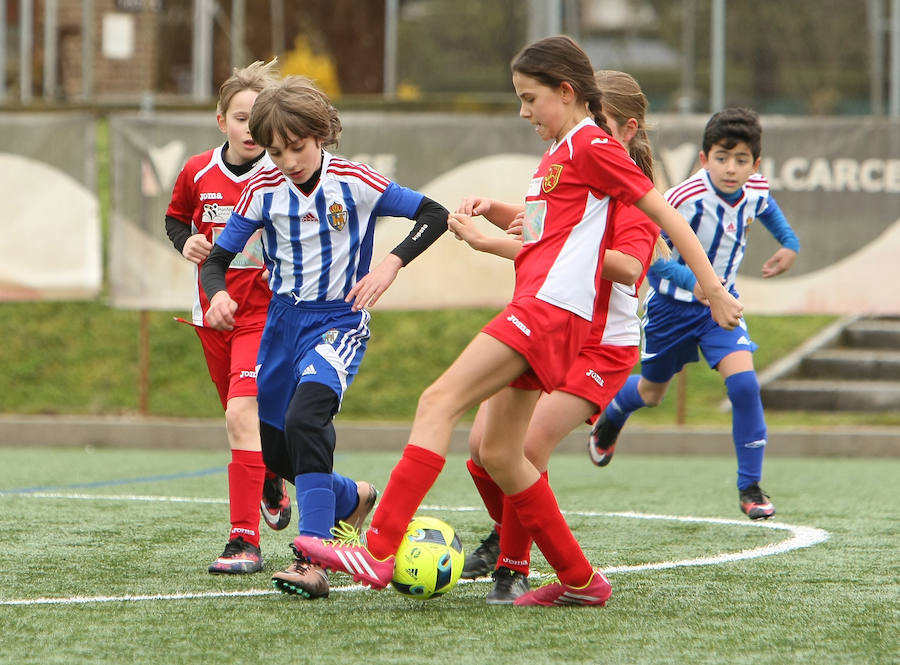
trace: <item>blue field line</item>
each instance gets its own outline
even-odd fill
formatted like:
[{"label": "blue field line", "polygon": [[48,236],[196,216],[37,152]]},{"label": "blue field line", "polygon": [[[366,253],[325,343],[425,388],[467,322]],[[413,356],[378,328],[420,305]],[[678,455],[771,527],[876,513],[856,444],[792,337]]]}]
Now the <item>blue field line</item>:
[{"label": "blue field line", "polygon": [[25,494],[39,492],[109,487],[133,484],[185,479],[214,475],[226,472],[227,467],[219,466],[206,469],[168,474],[124,479],[116,479],[83,483],[77,483],[65,485],[47,486],[39,486],[7,490],[0,490],[0,494]]}]

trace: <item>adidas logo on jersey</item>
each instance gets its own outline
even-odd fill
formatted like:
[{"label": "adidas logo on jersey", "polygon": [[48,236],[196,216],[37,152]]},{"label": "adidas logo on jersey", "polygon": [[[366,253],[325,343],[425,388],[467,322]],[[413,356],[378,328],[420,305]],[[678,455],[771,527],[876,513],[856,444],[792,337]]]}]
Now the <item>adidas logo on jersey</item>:
[{"label": "adidas logo on jersey", "polygon": [[750,345],[750,341],[749,340],[745,335],[741,335],[736,342],[737,344],[749,346]]},{"label": "adidas logo on jersey", "polygon": [[302,376],[310,375],[314,375],[317,374],[316,370],[314,366],[315,365],[309,364],[303,371],[301,375]]},{"label": "adidas logo on jersey", "polygon": [[734,233],[736,231],[736,227],[734,223],[730,222],[726,228],[726,231],[730,233]]},{"label": "adidas logo on jersey", "polygon": [[317,217],[312,212],[307,212],[301,219],[301,223],[318,223],[319,221]]}]

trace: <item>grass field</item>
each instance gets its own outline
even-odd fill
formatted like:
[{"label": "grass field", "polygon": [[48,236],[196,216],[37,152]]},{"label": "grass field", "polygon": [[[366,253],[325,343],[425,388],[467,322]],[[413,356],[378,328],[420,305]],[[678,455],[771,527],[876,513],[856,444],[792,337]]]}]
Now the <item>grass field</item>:
[{"label": "grass field", "polygon": [[[442,598],[422,603],[389,591],[362,590],[343,575],[332,575],[332,597],[312,602],[277,594],[269,587],[269,575],[289,563],[295,520],[286,531],[262,533],[266,572],[246,577],[213,577],[205,569],[223,546],[227,528],[225,452],[54,448],[0,448],[0,524],[6,540],[0,573],[1,663],[369,663],[754,663],[900,663],[900,523],[896,508],[897,459],[768,459],[764,484],[778,507],[778,520],[754,524],[738,512],[732,457],[643,457],[620,451],[611,467],[596,470],[582,455],[560,455],[551,463],[551,478],[570,523],[592,561],[608,571],[615,593],[606,608],[518,608],[485,606],[486,582],[462,584]],[[454,525],[467,547],[476,545],[489,526],[460,456],[452,456],[420,513],[438,516]],[[346,474],[384,485],[398,453],[339,453],[335,466]],[[535,568],[546,570],[542,557],[535,555]]]},{"label": "grass field", "polygon": [[[0,321],[0,367],[0,413],[114,415],[139,413],[140,376],[139,369],[140,312],[113,309],[100,302],[45,303],[2,303]],[[372,337],[360,372],[342,403],[341,420],[350,421],[384,420],[407,423],[412,419],[419,394],[453,361],[474,334],[497,312],[487,309],[409,312],[373,310]],[[149,396],[146,416],[221,418],[221,408],[206,368],[198,340],[190,327],[172,321],[172,315],[185,316],[187,312],[150,312],[149,317]],[[746,316],[753,339],[760,345],[753,362],[760,371],[784,356],[836,319],[828,316]],[[685,421],[690,425],[730,426],[731,416],[716,407],[727,396],[720,376],[701,362],[686,367]],[[805,426],[900,426],[900,412],[810,412],[769,410],[766,417],[770,428]],[[659,408],[640,410],[631,421],[641,425],[670,425],[676,422],[676,392],[675,388]]]}]

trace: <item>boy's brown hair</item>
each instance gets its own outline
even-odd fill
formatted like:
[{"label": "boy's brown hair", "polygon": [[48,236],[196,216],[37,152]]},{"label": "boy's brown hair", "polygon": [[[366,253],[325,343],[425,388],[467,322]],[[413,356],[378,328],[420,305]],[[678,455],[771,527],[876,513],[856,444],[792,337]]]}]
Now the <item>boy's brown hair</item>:
[{"label": "boy's brown hair", "polygon": [[225,115],[235,95],[245,90],[260,92],[267,86],[273,84],[277,81],[277,57],[266,63],[259,60],[244,68],[235,68],[231,76],[223,82],[219,89],[219,94],[217,102],[217,113]]},{"label": "boy's brown hair", "polygon": [[249,124],[251,135],[257,144],[266,148],[271,147],[276,134],[287,144],[289,135],[297,139],[311,137],[321,140],[323,147],[337,145],[342,127],[338,114],[327,96],[308,77],[292,75],[265,88],[258,96],[252,108]]}]

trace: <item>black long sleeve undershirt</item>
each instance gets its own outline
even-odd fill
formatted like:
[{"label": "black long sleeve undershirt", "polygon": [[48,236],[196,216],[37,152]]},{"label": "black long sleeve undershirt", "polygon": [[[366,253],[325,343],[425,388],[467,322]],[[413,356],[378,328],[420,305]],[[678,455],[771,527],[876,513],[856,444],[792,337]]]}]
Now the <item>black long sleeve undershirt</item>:
[{"label": "black long sleeve undershirt", "polygon": [[191,226],[176,218],[167,215],[165,218],[165,227],[167,235],[175,248],[181,254],[188,238],[192,235],[191,230]]},{"label": "black long sleeve undershirt", "polygon": [[439,238],[448,228],[448,210],[438,203],[424,196],[413,218],[416,223],[406,238],[390,252],[400,258],[404,266],[423,252]]},{"label": "black long sleeve undershirt", "polygon": [[236,254],[226,250],[216,243],[203,263],[200,272],[200,281],[208,299],[211,300],[213,295],[220,291],[226,290],[226,272]]}]

